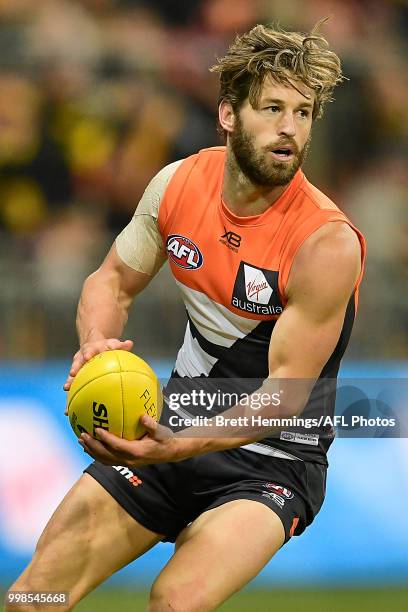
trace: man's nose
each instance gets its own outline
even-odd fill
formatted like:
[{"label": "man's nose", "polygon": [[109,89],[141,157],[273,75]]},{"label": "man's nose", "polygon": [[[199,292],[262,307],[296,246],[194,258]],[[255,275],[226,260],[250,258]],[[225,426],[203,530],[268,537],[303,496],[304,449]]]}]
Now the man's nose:
[{"label": "man's nose", "polygon": [[281,135],[286,135],[292,137],[296,135],[296,129],[293,114],[288,112],[282,114],[278,126],[278,133]]}]

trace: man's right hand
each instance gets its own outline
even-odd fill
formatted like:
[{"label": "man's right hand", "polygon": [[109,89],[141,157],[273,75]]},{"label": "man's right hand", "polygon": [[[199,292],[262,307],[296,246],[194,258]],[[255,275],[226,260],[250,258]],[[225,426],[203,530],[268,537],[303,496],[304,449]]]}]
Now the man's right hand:
[{"label": "man's right hand", "polygon": [[65,391],[69,390],[74,378],[82,366],[94,356],[105,351],[112,350],[125,350],[130,351],[133,346],[133,340],[127,340],[123,341],[113,338],[84,343],[74,356],[72,364],[66,381],[63,387]]}]

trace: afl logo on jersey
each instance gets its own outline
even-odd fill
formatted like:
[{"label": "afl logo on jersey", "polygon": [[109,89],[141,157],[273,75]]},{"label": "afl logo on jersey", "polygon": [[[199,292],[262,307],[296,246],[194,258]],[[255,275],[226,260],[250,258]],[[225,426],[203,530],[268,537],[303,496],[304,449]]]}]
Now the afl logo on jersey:
[{"label": "afl logo on jersey", "polygon": [[180,235],[169,235],[166,242],[166,248],[170,259],[178,266],[184,269],[193,270],[200,268],[203,263],[203,256],[196,244],[184,236]]}]

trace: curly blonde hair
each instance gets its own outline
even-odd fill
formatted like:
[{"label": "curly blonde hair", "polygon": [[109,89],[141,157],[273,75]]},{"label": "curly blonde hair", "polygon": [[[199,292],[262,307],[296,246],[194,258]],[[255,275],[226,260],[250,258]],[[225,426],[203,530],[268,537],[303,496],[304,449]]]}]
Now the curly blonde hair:
[{"label": "curly blonde hair", "polygon": [[279,25],[275,26],[257,25],[249,31],[241,35],[237,35],[224,57],[218,58],[217,63],[210,68],[211,72],[219,73],[220,83],[219,103],[224,100],[229,101],[236,112],[245,100],[248,97],[251,104],[256,109],[265,79],[269,74],[276,82],[289,84],[296,88],[296,81],[299,81],[316,92],[316,98],[312,115],[314,120],[322,116],[324,104],[333,100],[332,95],[335,86],[343,80],[340,58],[329,49],[329,45],[325,38],[317,32],[319,28],[328,18],[319,21],[308,34],[283,30]]}]

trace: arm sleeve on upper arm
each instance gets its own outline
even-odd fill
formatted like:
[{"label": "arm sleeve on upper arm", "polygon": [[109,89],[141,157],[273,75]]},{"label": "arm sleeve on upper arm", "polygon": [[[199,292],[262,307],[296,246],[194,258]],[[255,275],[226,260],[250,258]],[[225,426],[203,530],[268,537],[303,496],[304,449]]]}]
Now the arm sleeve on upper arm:
[{"label": "arm sleeve on upper arm", "polygon": [[180,160],[166,166],[153,178],[147,187],[138,205],[131,221],[116,238],[115,244],[119,257],[130,267],[135,270],[152,276],[156,274],[166,259],[166,255],[163,241],[158,228],[157,220],[161,201],[168,183],[182,160]]}]

